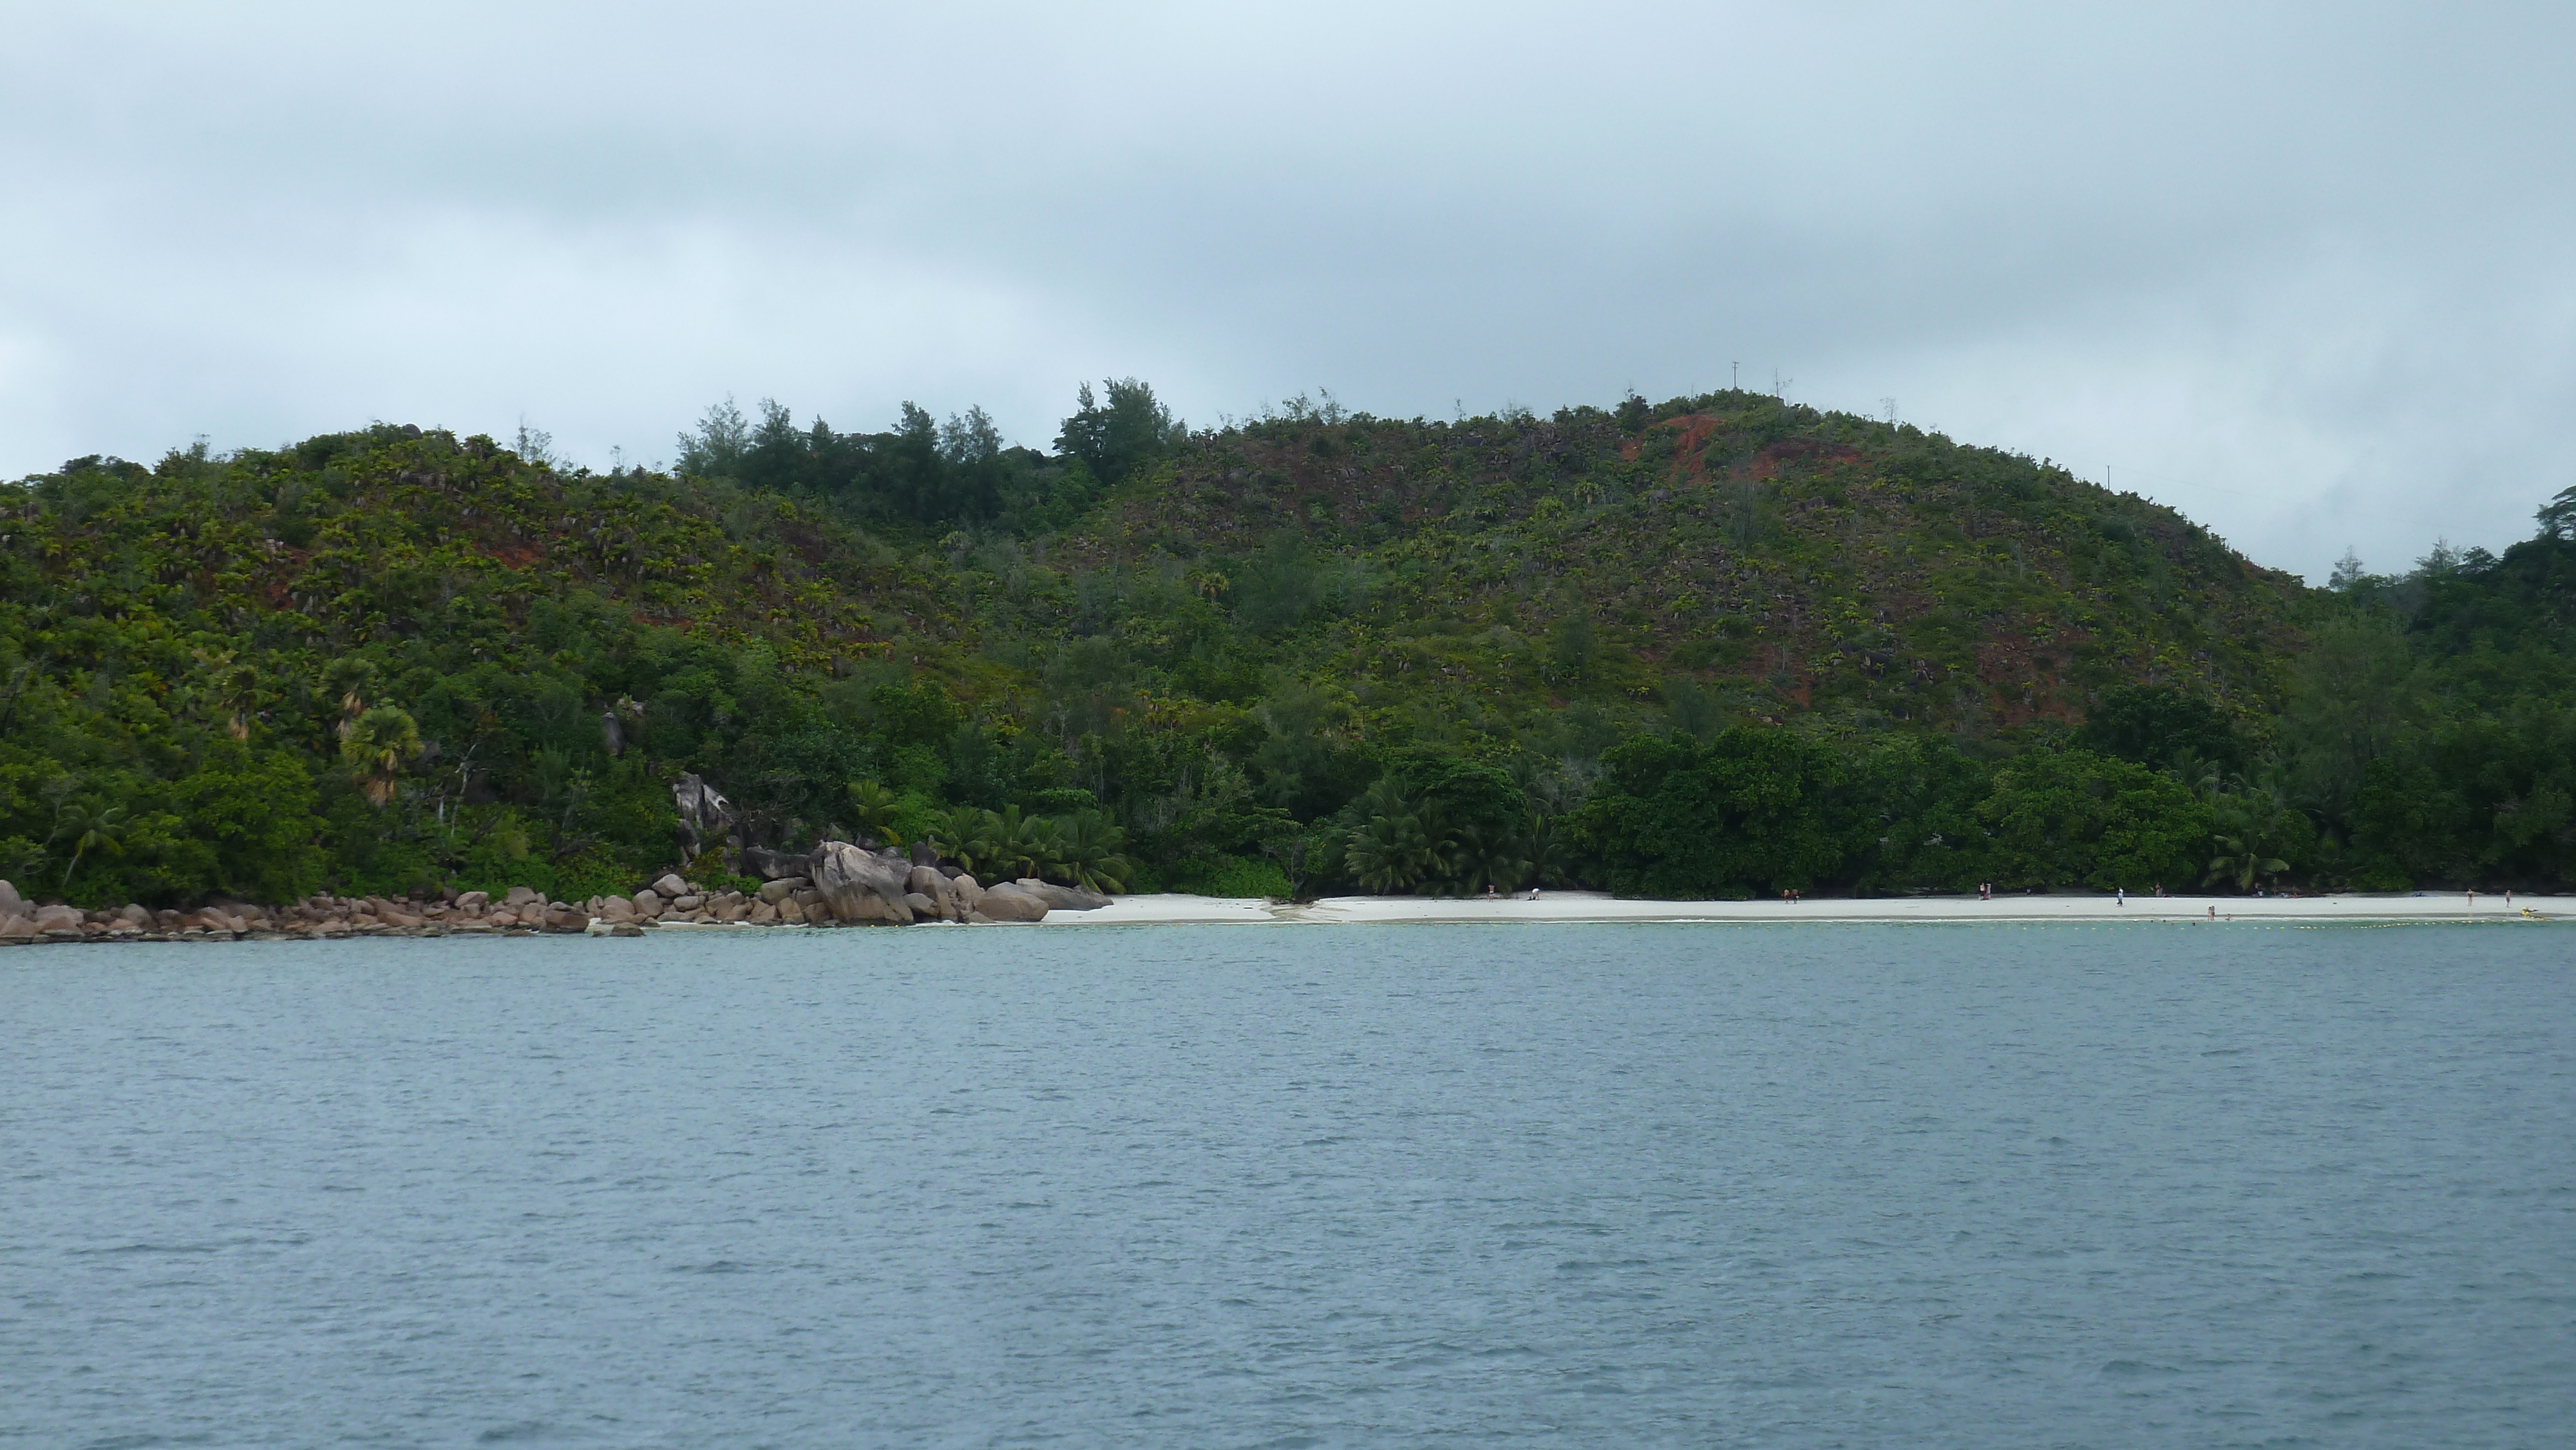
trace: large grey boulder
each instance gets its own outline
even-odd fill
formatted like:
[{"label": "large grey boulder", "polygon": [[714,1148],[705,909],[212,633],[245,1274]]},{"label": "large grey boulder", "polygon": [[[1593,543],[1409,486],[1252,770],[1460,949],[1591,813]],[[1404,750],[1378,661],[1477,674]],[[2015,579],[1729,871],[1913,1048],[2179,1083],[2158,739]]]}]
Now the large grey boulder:
[{"label": "large grey boulder", "polygon": [[0,879],[0,918],[27,915],[29,908],[12,883]]},{"label": "large grey boulder", "polygon": [[1045,901],[1013,884],[1006,883],[984,891],[975,909],[989,919],[996,921],[1038,922],[1044,919],[1050,909]]},{"label": "large grey boulder", "polygon": [[810,853],[791,853],[749,845],[741,853],[746,868],[769,881],[790,878],[800,878],[809,874],[812,862]]},{"label": "large grey boulder", "polygon": [[1052,908],[1078,911],[1091,910],[1110,904],[1111,898],[1088,890],[1049,883],[1037,878],[1022,878],[1013,884],[1019,889],[1036,897]]},{"label": "large grey boulder", "polygon": [[811,886],[811,881],[807,876],[801,874],[769,880],[761,889],[759,895],[761,900],[774,905]]},{"label": "large grey boulder", "polygon": [[689,894],[688,886],[677,873],[668,873],[651,884],[649,889],[665,900],[675,900],[681,896]]},{"label": "large grey boulder", "polygon": [[870,853],[846,842],[825,842],[815,850],[814,888],[838,919],[856,921],[882,921],[908,925],[914,921],[914,911],[905,898],[909,891],[909,867],[897,858]]},{"label": "large grey boulder", "polygon": [[916,864],[908,874],[911,893],[931,900],[939,916],[945,920],[960,921],[964,919],[967,908],[949,877],[934,867]]}]

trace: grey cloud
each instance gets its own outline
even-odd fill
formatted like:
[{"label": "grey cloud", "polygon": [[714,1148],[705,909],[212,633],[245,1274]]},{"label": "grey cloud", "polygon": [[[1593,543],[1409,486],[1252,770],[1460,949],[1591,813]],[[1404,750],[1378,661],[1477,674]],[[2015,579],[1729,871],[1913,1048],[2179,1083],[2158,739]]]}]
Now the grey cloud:
[{"label": "grey cloud", "polygon": [[2530,508],[2567,481],[2552,435],[2576,385],[2567,69],[2576,23],[2556,7],[2171,6],[2098,13],[2055,6],[1185,7],[456,7],[402,17],[349,7],[91,7],[26,16],[0,68],[0,153],[14,179],[0,261],[0,473],[102,448],[144,457],[201,432],[226,447],[388,416],[505,432],[524,411],[578,457],[653,456],[713,397],[770,395],[847,427],[880,425],[906,397],[943,411],[982,401],[1016,437],[1045,441],[1079,377],[1142,373],[1200,422],[1317,386],[1386,414],[1660,396],[1789,374],[1809,401],[1870,411],[1891,394],[1908,420],[2047,456],[2183,507],[2262,560],[2319,575],[2348,542],[2386,568],[2444,535],[2494,548],[2526,532]]}]

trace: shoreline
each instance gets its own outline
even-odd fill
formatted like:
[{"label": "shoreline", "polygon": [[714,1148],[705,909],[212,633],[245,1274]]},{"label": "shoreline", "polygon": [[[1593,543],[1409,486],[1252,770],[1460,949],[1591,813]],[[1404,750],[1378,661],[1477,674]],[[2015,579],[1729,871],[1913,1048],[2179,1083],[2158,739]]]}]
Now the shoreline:
[{"label": "shoreline", "polygon": [[1303,904],[1168,894],[1122,897],[1089,912],[1050,912],[1039,926],[1187,924],[1369,925],[1494,923],[1843,924],[2001,924],[2146,922],[2220,924],[2232,922],[2333,923],[2461,923],[2549,921],[2572,914],[2565,897],[2478,896],[2473,905],[2464,894],[2347,894],[2306,897],[2131,897],[2124,907],[2109,897],[2004,895],[1982,902],[1972,895],[1896,898],[1831,898],[1799,902],[1622,900],[1603,893],[1563,890],[1528,898],[1329,897]]},{"label": "shoreline", "polygon": [[[2007,895],[1983,902],[1971,895],[1894,898],[1827,898],[1800,902],[1628,900],[1597,892],[1557,890],[1531,898],[1330,897],[1306,903],[1168,893],[1126,896],[1089,910],[1053,909],[1035,922],[919,922],[935,926],[1133,927],[1163,925],[1321,926],[1666,924],[1723,926],[1832,925],[2260,924],[2302,926],[2533,924],[2576,919],[2571,897],[2486,895],[2406,893],[2251,898],[2194,896],[2143,899],[2066,895]],[[170,930],[64,931],[0,938],[0,946],[116,942],[299,941],[466,936],[581,936],[631,939],[648,933],[807,931],[876,924],[838,919],[821,923],[733,920],[618,921],[567,914],[557,923],[502,925],[479,919],[332,922],[326,926],[241,922],[238,931],[208,923]]]}]

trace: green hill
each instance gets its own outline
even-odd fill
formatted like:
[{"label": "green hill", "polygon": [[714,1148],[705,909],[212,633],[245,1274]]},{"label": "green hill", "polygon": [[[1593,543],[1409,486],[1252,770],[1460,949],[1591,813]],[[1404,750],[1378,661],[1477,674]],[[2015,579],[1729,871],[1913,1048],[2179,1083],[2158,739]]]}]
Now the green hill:
[{"label": "green hill", "polygon": [[2563,519],[2501,560],[2434,558],[2413,574],[2317,591],[2248,563],[2185,518],[2023,457],[1745,393],[1444,423],[1348,416],[1331,406],[1190,432],[1131,380],[1082,397],[1051,452],[1005,447],[979,413],[864,435],[719,407],[685,438],[677,475],[561,469],[482,439],[390,426],[220,457],[178,451],[151,468],[94,457],[0,490],[0,875],[78,903],[536,886],[562,898],[624,888],[676,862],[670,782],[697,772],[733,798],[751,846],[861,833],[1062,866],[1123,858],[1130,885],[1227,891],[1470,890],[1548,879],[1665,895],[2043,885],[2231,884],[2567,879],[2567,581]]},{"label": "green hill", "polygon": [[2029,459],[1751,395],[1727,394],[1663,405],[1447,425],[1301,416],[1198,438],[1115,493],[1059,545],[1069,559],[1130,569],[1166,560],[1197,568],[1242,627],[1294,638],[1298,662],[1400,689],[1444,718],[1597,700],[1665,701],[1675,681],[1708,688],[1723,719],[1814,717],[1841,729],[1898,723],[1987,731],[2082,718],[2088,692],[2123,683],[2162,682],[2260,711],[2272,698],[2303,590],[2293,578],[2256,569],[2172,510],[2106,491]]}]

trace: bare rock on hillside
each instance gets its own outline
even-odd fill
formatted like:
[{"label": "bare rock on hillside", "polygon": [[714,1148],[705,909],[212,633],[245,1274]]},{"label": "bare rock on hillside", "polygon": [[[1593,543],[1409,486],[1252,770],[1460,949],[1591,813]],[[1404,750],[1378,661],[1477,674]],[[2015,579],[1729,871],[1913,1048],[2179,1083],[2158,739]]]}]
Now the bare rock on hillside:
[{"label": "bare rock on hillside", "polygon": [[722,840],[734,827],[736,818],[730,802],[697,774],[685,774],[671,787],[679,820],[683,860],[694,860],[709,844]]}]

